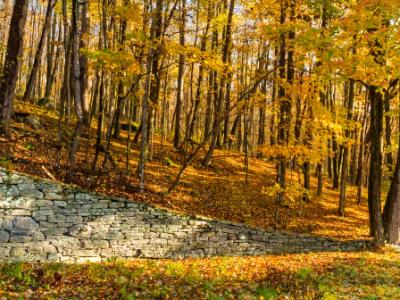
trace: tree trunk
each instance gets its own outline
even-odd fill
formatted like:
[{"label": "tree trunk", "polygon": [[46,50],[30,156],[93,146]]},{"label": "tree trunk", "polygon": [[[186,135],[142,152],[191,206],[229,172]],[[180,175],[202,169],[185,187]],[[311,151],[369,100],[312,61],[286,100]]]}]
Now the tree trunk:
[{"label": "tree trunk", "polygon": [[[88,81],[88,59],[85,54],[79,53],[80,75],[81,103],[84,121],[87,126],[89,123],[89,109],[90,105],[89,101],[90,97],[87,97]],[[79,44],[80,49],[84,49],[89,47],[90,22],[89,11],[89,1],[82,1],[81,4],[82,7],[81,12],[81,28]]]},{"label": "tree trunk", "polygon": [[72,142],[69,153],[69,165],[70,171],[68,175],[67,181],[71,180],[73,174],[76,161],[76,156],[79,145],[80,137],[83,129],[84,121],[84,117],[82,108],[82,104],[81,81],[79,54],[79,47],[80,31],[78,23],[80,13],[78,4],[79,4],[78,0],[73,0],[72,17],[72,39],[73,73],[74,98],[75,102],[75,111],[77,119],[77,123],[75,129]]},{"label": "tree trunk", "polygon": [[356,185],[357,171],[357,145],[356,141],[358,140],[358,133],[359,133],[357,129],[356,128],[353,132],[353,138],[354,142],[352,145],[351,150],[351,154],[349,172],[349,183],[354,186]]},{"label": "tree trunk", "polygon": [[153,51],[151,47],[150,47],[148,55],[147,64],[146,69],[147,73],[144,84],[144,93],[142,99],[142,114],[141,123],[142,127],[141,134],[141,143],[139,159],[138,167],[139,181],[139,189],[142,193],[144,190],[144,176],[145,162],[147,154],[148,140],[148,129],[147,125],[148,111],[148,105],[150,89],[151,73],[151,66],[153,59],[152,60]]},{"label": "tree trunk", "polygon": [[[52,31],[51,34],[48,34],[48,45],[47,52],[48,50],[47,59],[47,67],[46,84],[44,97],[48,99],[51,95],[52,88],[54,83],[56,72],[58,68],[58,64],[53,63],[56,57],[57,59],[60,55],[62,47],[61,48],[62,42],[62,30],[61,22],[59,23],[58,32],[58,37],[56,42],[55,38],[56,32],[57,18],[54,14],[53,19]],[[57,44],[57,48],[54,44],[55,41]]]},{"label": "tree trunk", "polygon": [[[283,146],[288,145],[289,139],[289,131],[291,120],[291,102],[286,97],[286,93],[284,85],[281,83],[278,90],[279,110],[278,137],[278,145]],[[275,226],[276,228],[279,221],[279,208],[283,201],[284,195],[284,191],[286,187],[286,166],[287,162],[286,157],[281,155],[278,159],[276,181],[280,188],[279,192],[277,193],[275,206]],[[280,45],[279,68],[279,75],[281,80],[284,81],[286,76],[285,64],[286,62],[286,44],[285,33],[280,33]],[[286,8],[284,4],[281,4],[280,19],[280,24],[283,25],[286,20]],[[287,77],[288,83],[291,76],[292,68],[291,63],[293,63],[292,58],[288,54],[288,70]]]},{"label": "tree trunk", "polygon": [[[216,147],[220,132],[222,113],[224,94],[224,90],[226,83],[228,70],[226,69],[221,76],[220,88],[219,92],[216,96],[217,102],[216,100],[215,106],[214,121],[212,130],[211,143],[203,162],[204,166],[209,166],[210,163],[213,156],[213,153]],[[225,40],[224,42],[222,54],[222,60],[223,64],[227,64],[231,45],[231,39],[232,31],[231,31],[234,7],[234,0],[230,1],[228,16],[227,20]]]},{"label": "tree trunk", "polygon": [[158,106],[160,86],[159,64],[160,58],[161,43],[163,22],[163,10],[164,0],[156,0],[155,11],[151,13],[154,14],[151,27],[151,39],[154,44],[154,48],[151,54],[152,61],[151,64],[151,73],[150,84],[149,99],[152,105],[148,107],[147,130],[147,143],[149,143],[153,134],[154,127],[153,126],[154,122],[155,110]]},{"label": "tree trunk", "polygon": [[[60,112],[62,117],[66,113],[66,118],[68,121],[70,117],[71,105],[71,84],[70,86],[71,63],[72,36],[70,28],[68,24],[67,15],[67,0],[63,0],[62,5],[63,22],[64,38],[64,55],[65,53],[64,63],[63,82],[60,94]],[[64,107],[66,102],[66,108]]]},{"label": "tree trunk", "polygon": [[[194,106],[192,119],[190,124],[188,136],[190,140],[193,137],[194,131],[195,126],[197,121],[199,108],[200,108],[201,96],[201,87],[203,79],[204,73],[204,64],[202,60],[200,63],[198,74],[197,86]],[[201,41],[200,51],[203,52],[206,50],[206,44],[208,31],[209,27],[210,17],[208,17],[207,20],[207,24],[202,38]]]},{"label": "tree trunk", "polygon": [[[181,129],[181,122],[182,104],[184,73],[185,55],[180,53],[179,58],[178,73],[177,88],[177,92],[175,114],[175,121],[174,144],[174,149],[180,149]],[[185,45],[185,36],[186,14],[186,0],[181,0],[181,14],[179,28],[179,42],[182,49]]]},{"label": "tree trunk", "polygon": [[386,148],[388,148],[387,152],[385,155],[385,159],[386,165],[389,171],[390,176],[393,170],[393,165],[394,163],[393,156],[391,148],[392,145],[391,140],[391,117],[389,113],[390,113],[390,100],[389,93],[387,90],[384,94],[384,100],[385,120],[385,136]]},{"label": "tree trunk", "polygon": [[[341,173],[340,186],[339,205],[338,212],[340,216],[344,216],[345,212],[346,190],[347,185],[349,152],[350,150],[348,146],[344,144]],[[353,79],[350,79],[349,82],[348,92],[347,115],[347,120],[349,123],[352,119],[352,113],[354,101],[354,93],[355,83]],[[350,137],[350,130],[346,128],[345,133],[346,140]]]},{"label": "tree trunk", "polygon": [[24,31],[27,15],[27,10],[29,1],[25,0],[15,0],[13,11],[10,23],[5,61],[0,79],[0,105],[1,103],[0,114],[1,121],[0,128],[0,133],[8,136],[15,95],[16,81],[17,81],[23,47]]},{"label": "tree trunk", "polygon": [[[387,242],[392,244],[400,242],[400,147],[398,148],[397,159],[395,169],[385,204],[383,214],[383,223],[384,227],[385,235]],[[399,130],[400,128],[400,117],[399,119]],[[400,143],[400,137],[399,140]]]},{"label": "tree trunk", "polygon": [[369,96],[371,104],[370,116],[371,122],[371,146],[370,171],[368,185],[368,202],[370,222],[370,234],[376,239],[376,243],[380,246],[383,242],[383,230],[382,223],[381,200],[382,161],[382,154],[381,150],[382,142],[383,120],[383,101],[381,92],[377,86],[369,86]]},{"label": "tree trunk", "polygon": [[318,182],[317,185],[317,195],[319,198],[322,194],[323,182],[323,175],[322,164],[318,162],[316,170]]},{"label": "tree trunk", "polygon": [[31,98],[37,75],[40,66],[41,60],[42,55],[45,43],[47,32],[50,26],[51,17],[53,8],[56,2],[52,0],[49,0],[47,6],[44,24],[40,37],[36,52],[32,69],[30,73],[29,77],[23,98],[25,100]]},{"label": "tree trunk", "polygon": [[[364,173],[364,165],[365,145],[365,141],[367,126],[367,111],[369,102],[367,97],[365,100],[364,110],[362,120],[362,126],[360,130],[360,141],[358,153],[357,164],[357,176],[356,180],[357,188],[357,203],[361,205],[362,197],[362,189]],[[365,96],[368,97],[368,91]]]},{"label": "tree trunk", "polygon": [[101,72],[101,74],[99,78],[100,82],[99,91],[98,115],[97,128],[97,132],[95,150],[95,154],[94,159],[92,165],[92,170],[96,172],[96,167],[101,147],[102,137],[103,124],[104,116],[104,72],[102,67]]},{"label": "tree trunk", "polygon": [[332,160],[333,166],[332,170],[333,176],[333,189],[337,189],[339,186],[339,170],[338,172],[339,166],[339,162],[338,164],[339,156],[339,152],[338,145],[337,145],[335,133],[333,133],[332,136],[332,146],[333,156]]}]

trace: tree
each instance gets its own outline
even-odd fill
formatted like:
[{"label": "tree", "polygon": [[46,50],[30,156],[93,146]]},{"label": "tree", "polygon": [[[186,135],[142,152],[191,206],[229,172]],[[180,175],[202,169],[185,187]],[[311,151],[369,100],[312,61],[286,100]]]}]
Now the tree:
[{"label": "tree", "polygon": [[23,48],[24,32],[27,15],[27,10],[29,1],[23,0],[16,0],[13,9],[9,30],[6,54],[0,81],[0,105],[1,103],[0,114],[1,121],[0,128],[0,133],[7,135],[10,134],[9,129],[13,107],[13,103],[14,101],[16,84],[21,63],[21,57]]},{"label": "tree", "polygon": [[[25,100],[31,98],[35,82],[41,61],[42,55],[44,49],[46,36],[50,26],[51,17],[53,9],[56,3],[56,0],[49,0],[47,6],[45,18],[39,41],[36,52],[32,69],[29,75],[29,78],[26,86],[25,91],[23,98]],[[47,42],[50,43],[50,41]]]}]

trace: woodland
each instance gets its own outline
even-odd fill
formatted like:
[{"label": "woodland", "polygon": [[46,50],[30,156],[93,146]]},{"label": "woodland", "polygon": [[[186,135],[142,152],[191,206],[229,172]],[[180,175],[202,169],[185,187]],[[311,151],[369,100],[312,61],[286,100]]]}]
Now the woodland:
[{"label": "woodland", "polygon": [[400,0],[82,0],[0,0],[0,167],[79,186],[86,189],[119,196],[181,212],[247,224],[254,227],[320,235],[343,240],[370,239],[376,248],[360,252],[296,254],[266,257],[220,258],[120,262],[80,265],[1,264],[0,294],[11,297],[145,299],[201,299],[277,299],[283,297],[298,299],[400,299],[400,256],[398,252],[400,239]]}]

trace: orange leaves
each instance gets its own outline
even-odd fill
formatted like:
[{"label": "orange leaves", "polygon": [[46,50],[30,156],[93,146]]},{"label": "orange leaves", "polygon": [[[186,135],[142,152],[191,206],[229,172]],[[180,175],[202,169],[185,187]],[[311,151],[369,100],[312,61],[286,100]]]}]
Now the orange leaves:
[{"label": "orange leaves", "polygon": [[0,296],[7,298],[23,298],[46,299],[50,298],[121,299],[246,299],[250,300],[273,299],[354,299],[374,298],[385,299],[398,299],[400,291],[398,284],[400,277],[398,261],[399,253],[388,247],[376,252],[341,252],[276,255],[257,257],[223,257],[177,260],[144,260],[116,261],[78,265],[74,264],[8,264],[0,266]]},{"label": "orange leaves", "polygon": [[[266,188],[274,185],[276,176],[275,161],[250,157],[249,162],[249,181],[245,183],[244,157],[241,153],[225,150],[217,150],[211,168],[201,167],[202,152],[189,168],[176,192],[166,197],[162,197],[162,193],[166,190],[178,171],[176,167],[165,163],[167,158],[177,164],[181,161],[180,154],[174,150],[169,142],[164,141],[162,147],[158,134],[154,139],[154,158],[147,165],[148,192],[143,194],[136,193],[134,188],[137,182],[134,172],[136,167],[137,147],[132,146],[129,165],[131,172],[129,177],[123,176],[118,170],[125,170],[126,156],[126,131],[121,131],[121,139],[112,139],[111,154],[118,167],[116,170],[107,166],[107,175],[99,177],[97,191],[127,197],[134,200],[158,205],[183,212],[246,224],[256,227],[267,229],[273,226],[274,193],[268,195]],[[302,174],[296,169],[288,170],[287,176],[291,199],[289,207],[281,212],[287,221],[287,230],[305,232],[347,239],[368,237],[367,205],[358,206],[354,201],[349,201],[346,220],[336,217],[338,192],[331,190],[329,181],[325,183],[322,199],[314,198],[317,180],[311,176],[311,202],[301,204],[301,211],[294,205],[301,194]],[[16,102],[16,111],[29,111],[40,118],[41,122],[46,125],[45,129],[35,131],[22,123],[13,123],[16,137],[23,136],[28,131],[33,135],[18,139],[15,144],[15,162],[10,161],[6,155],[9,151],[6,143],[0,143],[1,164],[23,172],[48,177],[40,166],[44,165],[57,178],[63,178],[63,173],[56,169],[54,159],[57,155],[57,117],[55,113],[48,113],[46,109],[26,103]],[[309,147],[302,145],[264,147],[259,150],[264,153],[264,157],[277,157],[281,155],[292,157],[300,164],[307,160],[312,163],[319,162],[326,154],[326,140],[330,136],[334,119],[316,99],[312,105],[314,115],[319,117],[313,121],[305,119],[305,126],[312,126],[313,142]],[[94,148],[83,146],[79,149],[75,183],[85,187],[88,182],[87,170],[90,166]],[[62,122],[63,136],[69,136],[72,131],[67,123]],[[348,194],[349,200],[355,199],[356,191],[353,187],[349,187]],[[96,123],[93,123],[90,135],[95,136]],[[336,136],[341,142],[339,133],[342,129],[338,127]],[[61,170],[67,162],[61,160]],[[40,135],[41,139],[35,138],[35,134]]]}]

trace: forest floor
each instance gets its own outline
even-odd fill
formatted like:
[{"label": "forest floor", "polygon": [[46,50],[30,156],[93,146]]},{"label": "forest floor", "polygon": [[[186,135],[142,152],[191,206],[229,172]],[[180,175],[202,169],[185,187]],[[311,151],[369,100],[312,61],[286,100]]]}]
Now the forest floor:
[{"label": "forest floor", "polygon": [[[124,261],[112,260],[103,263],[71,264],[54,263],[50,264],[26,263],[0,264],[0,298],[13,299],[215,299],[400,299],[400,253],[389,246],[374,251],[313,253],[301,254],[271,255],[257,257],[223,257],[177,260],[147,260],[137,259]],[[133,144],[129,162],[130,175],[126,178],[126,131],[120,140],[112,140],[111,154],[116,166],[107,165],[97,182],[96,191],[125,197],[182,212],[247,224],[259,228],[271,228],[274,224],[273,214],[274,200],[264,192],[264,188],[274,184],[275,169],[272,163],[256,158],[250,158],[248,183],[243,169],[244,159],[239,153],[231,151],[217,151],[210,168],[201,167],[202,152],[186,171],[178,188],[168,196],[162,196],[173,181],[180,164],[180,155],[167,141],[162,145],[155,139],[152,160],[148,162],[146,172],[146,192],[141,194],[136,191],[137,181],[135,174],[139,147]],[[45,178],[53,176],[62,182],[66,174],[67,143],[73,132],[73,123],[62,123],[64,138],[62,153],[61,168],[57,169],[57,118],[56,113],[31,104],[17,102],[16,108],[18,112],[29,112],[40,119],[41,129],[35,129],[24,122],[14,122],[12,126],[12,142],[0,139],[0,165],[9,169]],[[298,201],[281,211],[281,216],[284,221],[280,228],[285,230],[327,236],[344,240],[368,238],[368,215],[365,196],[361,205],[355,204],[355,187],[349,187],[345,217],[337,217],[338,191],[332,189],[330,181],[325,180],[323,196],[319,198],[315,196],[316,178],[312,178],[312,196],[309,202]],[[92,177],[91,168],[95,139],[95,123],[89,133],[85,133],[81,141],[76,172],[72,182],[87,189]],[[300,180],[296,171],[288,173],[289,180]]]},{"label": "forest floor", "polygon": [[[92,173],[92,162],[95,150],[96,128],[97,124],[92,122],[91,127],[82,136],[77,157],[76,170],[72,179],[73,183],[87,189],[97,179],[96,185],[92,190],[108,194],[126,197],[135,201],[145,202],[180,212],[205,216],[217,219],[247,224],[254,227],[269,229],[275,225],[274,216],[274,198],[265,193],[265,188],[274,186],[276,170],[273,163],[253,157],[249,158],[249,170],[247,183],[244,165],[244,157],[235,151],[217,150],[211,166],[207,169],[201,165],[201,159],[205,154],[203,150],[186,170],[179,185],[173,192],[166,196],[165,193],[178,172],[182,155],[173,149],[171,143],[165,141],[161,144],[158,134],[154,140],[152,160],[146,163],[146,193],[137,193],[138,180],[135,174],[138,159],[139,145],[132,144],[129,156],[129,175],[126,174],[126,152],[127,132],[122,130],[121,139],[111,139],[110,153],[115,165],[108,163],[103,169],[101,165],[105,154],[101,153],[97,168],[103,171]],[[0,166],[16,171],[46,178],[52,176],[61,181],[66,180],[68,148],[74,129],[74,121],[61,123],[63,140],[61,152],[60,169],[57,162],[58,144],[58,120],[56,112],[30,103],[16,102],[15,111],[19,113],[29,113],[41,122],[39,128],[35,128],[27,122],[15,120],[12,124],[12,140],[0,139]],[[316,180],[313,176],[311,182],[312,188],[310,201],[305,202],[298,199],[281,209],[279,229],[301,233],[308,233],[345,240],[368,238],[368,215],[365,194],[361,206],[356,203],[356,190],[353,186],[348,187],[345,217],[339,217],[337,211],[340,191],[331,189],[331,181],[325,179],[322,197],[315,197]],[[302,182],[301,175],[296,171],[288,171],[288,181]]]},{"label": "forest floor", "polygon": [[370,299],[400,299],[400,266],[399,253],[387,247],[375,252],[344,252],[279,255],[240,258],[236,257],[223,257],[177,260],[140,260],[120,261],[116,260],[103,263],[73,264],[34,264],[24,263],[4,264],[0,266],[0,297],[7,299],[206,299],[214,300],[233,299],[259,300],[276,299]]}]

